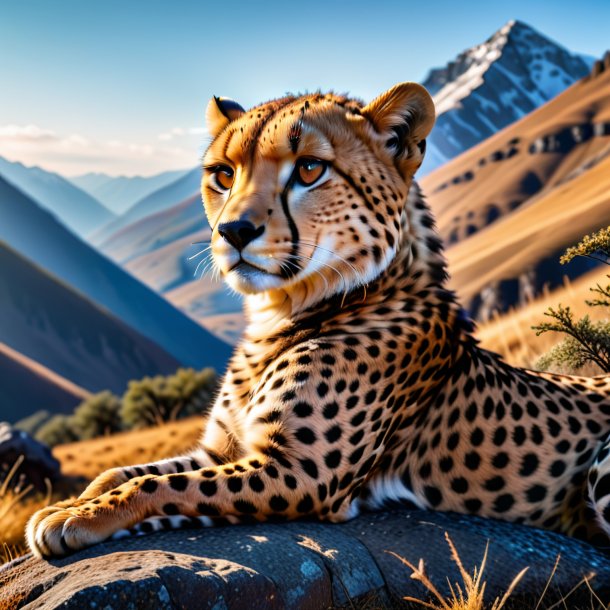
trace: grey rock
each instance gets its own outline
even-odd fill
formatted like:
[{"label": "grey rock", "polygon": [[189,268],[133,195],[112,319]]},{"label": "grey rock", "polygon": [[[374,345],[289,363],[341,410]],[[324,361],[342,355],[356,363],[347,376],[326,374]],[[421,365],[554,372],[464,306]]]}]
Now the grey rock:
[{"label": "grey rock", "polygon": [[364,515],[340,526],[308,521],[281,524],[258,524],[202,530],[181,530],[106,542],[59,560],[43,561],[26,555],[0,568],[0,607],[36,609],[85,609],[208,609],[221,610],[258,609],[380,608],[417,607],[401,600],[405,595],[427,600],[430,594],[410,576],[410,570],[387,551],[392,551],[416,565],[422,557],[431,580],[444,595],[449,595],[448,582],[461,582],[443,535],[448,531],[468,571],[479,565],[489,540],[488,563],[484,574],[487,604],[504,593],[515,575],[525,566],[530,568],[513,594],[509,608],[535,608],[560,554],[560,560],[541,609],[568,595],[568,608],[591,608],[591,592],[582,579],[588,576],[591,587],[606,604],[610,598],[610,557],[590,545],[554,533],[497,521],[446,513],[398,510]]},{"label": "grey rock", "polygon": [[52,483],[58,480],[60,473],[60,463],[52,455],[49,447],[33,438],[27,433],[14,428],[6,422],[0,422],[0,483],[4,480],[15,463],[23,455],[23,460],[13,476],[11,487],[18,486],[22,488],[31,483],[38,491],[46,491],[45,478]]}]

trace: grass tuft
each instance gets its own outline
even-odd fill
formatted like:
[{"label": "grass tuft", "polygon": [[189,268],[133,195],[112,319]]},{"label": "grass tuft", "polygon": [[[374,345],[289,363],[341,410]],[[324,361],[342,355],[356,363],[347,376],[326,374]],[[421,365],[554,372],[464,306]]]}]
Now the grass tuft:
[{"label": "grass tuft", "polygon": [[[426,573],[424,560],[420,559],[417,567],[404,558],[393,552],[388,552],[412,570],[411,578],[422,583],[437,601],[430,602],[408,596],[403,598],[406,601],[414,602],[432,610],[484,610],[484,596],[486,583],[482,579],[487,559],[489,542],[486,546],[483,558],[480,566],[474,568],[472,576],[465,569],[458,552],[453,542],[446,531],[445,538],[450,549],[452,559],[458,568],[462,581],[462,585],[456,582],[453,586],[449,581],[449,587],[451,594],[450,598],[444,598],[430,579]],[[500,598],[496,598],[492,603],[491,610],[501,610],[525,573],[527,572],[528,566],[517,574],[504,595]]]}]

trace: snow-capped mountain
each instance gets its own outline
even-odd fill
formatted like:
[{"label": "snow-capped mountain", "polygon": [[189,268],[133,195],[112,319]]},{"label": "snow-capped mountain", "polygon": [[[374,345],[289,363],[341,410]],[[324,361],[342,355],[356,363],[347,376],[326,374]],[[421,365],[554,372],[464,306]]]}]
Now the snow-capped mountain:
[{"label": "snow-capped mountain", "polygon": [[443,68],[433,69],[422,83],[434,97],[437,113],[437,122],[428,140],[427,154],[420,175],[427,173],[537,108],[590,72],[590,60],[567,50],[523,22],[510,21],[485,42],[465,51]]}]

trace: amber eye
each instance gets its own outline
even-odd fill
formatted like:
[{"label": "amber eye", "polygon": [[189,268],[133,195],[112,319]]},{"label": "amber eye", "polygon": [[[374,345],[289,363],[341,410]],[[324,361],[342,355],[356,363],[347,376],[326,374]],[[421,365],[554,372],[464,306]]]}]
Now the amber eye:
[{"label": "amber eye", "polygon": [[228,166],[219,166],[213,169],[216,184],[222,189],[227,190],[232,187],[234,180],[234,171]]},{"label": "amber eye", "polygon": [[326,162],[313,158],[306,158],[298,160],[297,164],[297,181],[304,186],[309,186],[315,183],[322,175],[326,167]]}]

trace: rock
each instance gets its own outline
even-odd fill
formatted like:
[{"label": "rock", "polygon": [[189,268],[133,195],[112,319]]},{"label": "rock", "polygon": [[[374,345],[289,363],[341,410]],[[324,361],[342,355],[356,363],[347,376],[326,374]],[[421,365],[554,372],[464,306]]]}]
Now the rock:
[{"label": "rock", "polygon": [[416,565],[423,557],[427,574],[442,594],[449,595],[447,580],[461,582],[443,534],[448,531],[469,573],[480,563],[489,540],[488,560],[483,577],[487,604],[504,592],[521,568],[530,567],[513,594],[508,608],[534,609],[553,570],[558,554],[561,558],[541,607],[546,607],[568,595],[568,607],[591,607],[591,593],[582,578],[588,577],[592,588],[606,604],[610,596],[610,557],[583,542],[533,528],[450,513],[398,510],[365,515],[345,524],[335,525],[308,521],[228,527],[204,530],[181,530],[106,542],[59,560],[45,561],[26,556],[0,568],[0,608],[89,609],[258,609],[380,608],[417,607],[401,600],[405,595],[428,600],[429,594],[420,583],[410,578],[410,570],[387,551],[393,551]]},{"label": "rock", "polygon": [[49,448],[33,438],[25,432],[15,429],[9,424],[5,422],[0,422],[0,482],[4,480],[18,459],[23,455],[23,460],[12,478],[11,487],[19,486],[22,490],[27,484],[31,484],[39,491],[46,491],[45,478],[53,483],[59,479],[60,473],[60,463],[53,457]]}]

